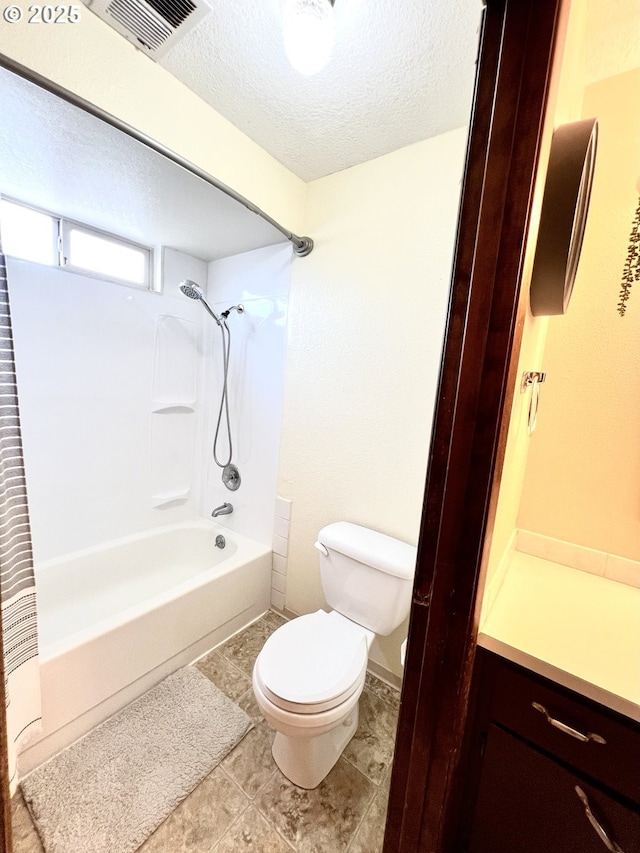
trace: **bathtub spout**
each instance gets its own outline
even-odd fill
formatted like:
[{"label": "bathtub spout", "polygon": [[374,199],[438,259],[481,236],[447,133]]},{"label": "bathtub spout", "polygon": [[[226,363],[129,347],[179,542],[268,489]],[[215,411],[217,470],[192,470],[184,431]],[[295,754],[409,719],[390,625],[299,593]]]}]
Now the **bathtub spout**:
[{"label": "bathtub spout", "polygon": [[221,515],[231,514],[233,511],[233,507],[231,503],[226,502],[221,505],[215,508],[212,512],[212,517],[215,518]]}]

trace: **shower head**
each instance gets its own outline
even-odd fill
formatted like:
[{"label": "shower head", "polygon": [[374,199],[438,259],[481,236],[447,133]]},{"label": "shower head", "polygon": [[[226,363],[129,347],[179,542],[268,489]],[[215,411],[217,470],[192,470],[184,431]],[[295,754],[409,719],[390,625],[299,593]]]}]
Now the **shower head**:
[{"label": "shower head", "polygon": [[215,314],[206,301],[202,291],[198,284],[190,280],[186,279],[179,284],[179,288],[182,293],[189,298],[200,301],[205,309],[220,327],[221,323],[220,318]]},{"label": "shower head", "polygon": [[190,299],[199,300],[203,300],[203,294],[199,286],[194,282],[190,280],[185,280],[180,283],[179,288],[182,293]]}]

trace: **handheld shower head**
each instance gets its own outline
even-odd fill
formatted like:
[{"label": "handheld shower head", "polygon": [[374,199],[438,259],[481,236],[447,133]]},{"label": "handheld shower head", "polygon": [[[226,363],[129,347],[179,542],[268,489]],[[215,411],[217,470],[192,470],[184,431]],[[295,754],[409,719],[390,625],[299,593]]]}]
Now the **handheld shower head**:
[{"label": "handheld shower head", "polygon": [[183,280],[179,286],[180,291],[186,296],[191,299],[198,300],[203,300],[203,294],[199,286],[194,282],[190,280]]},{"label": "handheld shower head", "polygon": [[198,284],[190,280],[186,279],[179,284],[179,288],[182,293],[189,298],[195,300],[200,301],[208,313],[216,322],[220,327],[221,323],[220,318],[215,314],[206,301],[202,291]]}]

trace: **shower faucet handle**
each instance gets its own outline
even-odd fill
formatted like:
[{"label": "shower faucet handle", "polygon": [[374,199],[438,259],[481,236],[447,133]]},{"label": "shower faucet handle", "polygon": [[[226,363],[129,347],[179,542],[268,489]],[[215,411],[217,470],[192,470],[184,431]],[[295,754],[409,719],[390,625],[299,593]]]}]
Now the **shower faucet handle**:
[{"label": "shower faucet handle", "polygon": [[239,470],[236,465],[230,462],[223,468],[222,477],[222,481],[226,488],[232,491],[236,491],[241,485],[241,478]]}]

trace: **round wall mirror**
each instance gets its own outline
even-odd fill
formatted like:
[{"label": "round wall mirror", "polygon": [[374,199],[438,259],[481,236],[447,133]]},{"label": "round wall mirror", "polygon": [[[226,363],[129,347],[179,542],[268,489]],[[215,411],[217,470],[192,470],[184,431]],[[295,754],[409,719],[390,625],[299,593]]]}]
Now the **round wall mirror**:
[{"label": "round wall mirror", "polygon": [[598,124],[596,119],[592,118],[559,126],[554,132],[552,141],[530,289],[530,303],[533,316],[557,315],[566,313],[572,293],[584,236],[594,171],[597,145]]}]

